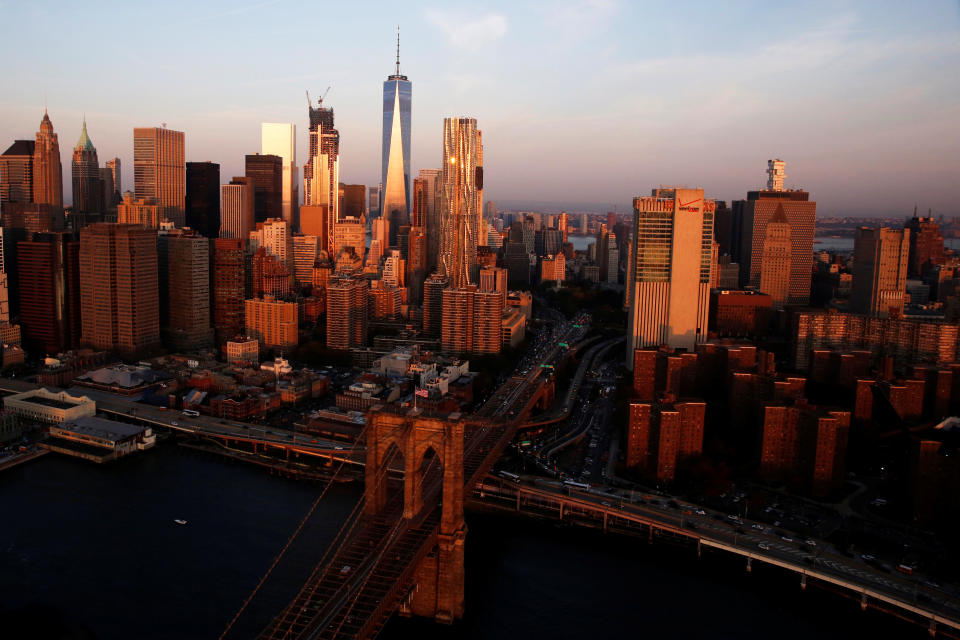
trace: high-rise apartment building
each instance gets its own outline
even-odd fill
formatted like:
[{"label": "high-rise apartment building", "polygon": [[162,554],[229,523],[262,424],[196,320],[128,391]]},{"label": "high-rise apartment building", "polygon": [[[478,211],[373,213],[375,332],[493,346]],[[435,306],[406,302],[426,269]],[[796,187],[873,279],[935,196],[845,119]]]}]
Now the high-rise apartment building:
[{"label": "high-rise apartment building", "polygon": [[457,289],[449,288],[442,291],[442,315],[441,342],[443,350],[452,353],[500,353],[502,318],[504,298],[502,294],[496,291],[480,291],[476,284]]},{"label": "high-rise apartment building", "polygon": [[746,200],[734,201],[732,215],[733,227],[740,229],[739,253],[733,252],[732,259],[740,264],[740,286],[760,287],[764,244],[767,234],[767,226],[781,207],[789,226],[791,247],[790,268],[790,281],[786,303],[806,305],[809,301],[812,269],[811,268],[816,210],[816,203],[809,201],[809,194],[801,190],[779,190],[770,189],[763,191],[750,191]]},{"label": "high-rise apartment building", "polygon": [[292,270],[293,250],[293,238],[290,227],[286,221],[280,218],[271,218],[261,222],[257,222],[255,230],[249,233],[249,250],[253,252],[262,247],[277,258],[280,263]]},{"label": "high-rise apartment building", "polygon": [[209,239],[193,231],[174,230],[167,234],[165,246],[168,275],[168,291],[160,293],[170,300],[167,325],[164,333],[165,341],[173,350],[193,350],[211,346],[213,339],[210,310],[210,243]]},{"label": "high-rise apartment building", "polygon": [[767,172],[768,176],[767,191],[784,191],[784,180],[786,179],[785,168],[785,162],[779,159],[768,160],[768,167]]},{"label": "high-rise apartment building", "polygon": [[134,169],[135,191],[137,199],[154,199],[161,208],[166,219],[172,221],[178,227],[184,226],[185,193],[185,150],[184,133],[164,128],[134,128]]},{"label": "high-rise apartment building", "polygon": [[278,156],[282,159],[281,198],[281,215],[267,217],[282,217],[289,224],[291,229],[297,229],[299,222],[297,217],[299,201],[297,179],[296,154],[296,126],[292,123],[261,123],[261,154]]},{"label": "high-rise apartment building", "polygon": [[483,166],[481,133],[477,128],[476,118],[444,118],[443,163],[441,178],[441,239],[440,256],[444,271],[454,288],[461,288],[476,282],[478,233],[482,219]]},{"label": "high-rise apartment building", "polygon": [[271,253],[265,247],[258,247],[251,256],[251,292],[254,297],[260,297],[264,295],[270,295],[280,298],[285,297],[290,293],[293,282],[293,272],[283,264],[277,256]]},{"label": "high-rise apartment building", "polygon": [[678,463],[702,453],[703,432],[705,419],[705,403],[696,401],[676,402],[671,396],[663,402],[650,403],[644,402],[631,402],[629,406],[629,417],[626,458],[627,466],[639,469],[647,477],[657,482],[672,482],[675,478]]},{"label": "high-rise apartment building", "polygon": [[212,277],[213,295],[213,323],[216,341],[218,345],[242,333],[244,326],[245,273],[245,257],[244,240],[237,238],[218,238],[213,241]]},{"label": "high-rise apartment building", "polygon": [[927,267],[943,263],[944,240],[937,223],[932,217],[918,217],[915,212],[914,216],[905,227],[910,230],[910,242],[909,275],[913,277],[921,277]]},{"label": "high-rise apartment building", "polygon": [[296,347],[298,343],[298,306],[296,302],[285,302],[276,300],[273,296],[267,295],[260,299],[249,299],[245,301],[244,325],[246,334],[256,339],[266,348],[289,349]]},{"label": "high-rise apartment building", "polygon": [[422,300],[423,284],[427,274],[426,265],[426,254],[427,240],[425,228],[413,226],[409,231],[407,248],[406,273],[407,286],[410,293],[409,298],[412,303],[419,304]]},{"label": "high-rise apartment building", "polygon": [[766,228],[762,251],[760,280],[759,291],[770,296],[772,304],[774,309],[781,309],[787,303],[789,291],[792,249],[790,225],[786,218],[782,206],[778,206]]},{"label": "high-rise apartment building", "polygon": [[704,199],[703,189],[654,189],[650,197],[634,198],[633,247],[633,271],[628,276],[628,285],[631,289],[628,328],[626,366],[632,370],[634,350],[645,347],[664,345],[692,351],[695,344],[706,339],[707,335],[712,258],[714,201]]},{"label": "high-rise apartment building", "polygon": [[332,277],[327,284],[327,315],[326,319],[327,339],[327,347],[331,349],[345,350],[366,345],[368,317],[367,311],[369,282],[362,278],[345,276],[347,277]]},{"label": "high-rise apartment building", "polygon": [[220,237],[229,238],[238,238],[246,241],[254,227],[254,200],[253,185],[249,178],[243,177],[234,177],[229,184],[221,186]]},{"label": "high-rise apartment building", "polygon": [[311,284],[313,277],[313,269],[319,255],[320,249],[318,237],[309,235],[298,235],[293,237],[293,254],[294,276],[296,280],[301,286]]},{"label": "high-rise apartment building", "polygon": [[254,154],[245,156],[245,176],[252,182],[254,193],[254,217],[256,222],[260,222],[270,219],[282,219],[283,205],[282,201],[283,191],[283,160],[280,156]]},{"label": "high-rise apartment building", "polygon": [[382,165],[382,200],[379,215],[391,221],[390,246],[397,246],[396,238],[399,228],[410,224],[409,217],[411,202],[411,116],[412,84],[405,75],[400,74],[399,51],[399,32],[398,35],[396,66],[395,73],[389,76],[383,85]]},{"label": "high-rise apartment building", "polygon": [[851,308],[855,312],[886,317],[901,316],[905,305],[906,287],[910,242],[910,229],[871,228],[861,227],[856,230],[855,240]]},{"label": "high-rise apartment building", "polygon": [[433,338],[440,337],[443,320],[443,292],[449,287],[449,280],[445,277],[438,274],[433,274],[425,281],[423,291],[423,330],[426,335]]},{"label": "high-rise apartment building", "polygon": [[186,162],[185,224],[208,238],[217,238],[220,232],[221,214],[220,197],[221,193],[220,176],[220,167],[218,163],[207,162]]},{"label": "high-rise apartment building", "polygon": [[[338,217],[339,152],[339,134],[334,125],[334,109],[323,107],[323,99],[319,98],[316,109],[308,101],[309,121],[309,144],[307,161],[304,166],[304,205],[319,206],[326,206],[326,218],[324,226],[330,233]],[[315,229],[307,231],[301,221],[301,231],[314,235],[319,235]]]},{"label": "high-rise apartment building", "polygon": [[71,167],[72,179],[73,216],[80,224],[75,224],[74,228],[85,226],[88,222],[99,221],[105,210],[98,158],[96,150],[88,135],[84,118],[81,134],[77,144],[73,150]]},{"label": "high-rise apartment building", "polygon": [[157,232],[138,225],[104,223],[96,223],[81,230],[79,260],[82,277],[80,281],[81,321],[82,341],[98,349],[117,351],[126,357],[134,358],[151,351],[159,346],[159,320]]},{"label": "high-rise apartment building", "polygon": [[38,204],[45,204],[57,208],[63,208],[62,166],[57,134],[55,133],[46,109],[35,139],[32,171],[33,179],[33,193],[32,202]]},{"label": "high-rise apartment building", "polygon": [[337,255],[346,248],[350,247],[362,262],[365,253],[366,229],[365,220],[349,217],[342,217],[335,225],[330,253],[332,257]]},{"label": "high-rise apartment building", "polygon": [[20,297],[20,319],[24,346],[38,355],[46,354],[51,356],[80,345],[80,316],[79,243],[73,233],[36,233],[32,239],[18,242],[18,270]]}]

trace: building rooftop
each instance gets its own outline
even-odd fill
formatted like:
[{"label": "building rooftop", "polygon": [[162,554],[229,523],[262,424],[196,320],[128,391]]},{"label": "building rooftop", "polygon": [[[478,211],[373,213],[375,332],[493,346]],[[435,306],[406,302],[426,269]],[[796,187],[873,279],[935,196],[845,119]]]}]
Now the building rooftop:
[{"label": "building rooftop", "polygon": [[21,398],[22,401],[30,403],[58,409],[70,409],[78,405],[77,404],[66,402],[53,398],[49,398],[41,396],[30,396]]},{"label": "building rooftop", "polygon": [[15,140],[13,144],[2,154],[5,156],[23,156],[27,155],[32,156],[35,150],[35,141],[31,140]]},{"label": "building rooftop", "polygon": [[60,429],[83,435],[116,442],[135,436],[145,431],[144,427],[136,426],[96,417],[83,417],[60,425]]}]

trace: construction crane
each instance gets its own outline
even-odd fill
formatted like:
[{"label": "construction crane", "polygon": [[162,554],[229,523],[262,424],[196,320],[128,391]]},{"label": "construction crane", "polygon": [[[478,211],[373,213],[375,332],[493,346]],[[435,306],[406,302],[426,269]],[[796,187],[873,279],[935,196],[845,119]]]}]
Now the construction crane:
[{"label": "construction crane", "polygon": [[[328,86],[318,101],[318,106],[322,106],[324,100],[332,87]],[[309,90],[307,90],[306,95],[308,103],[308,107],[312,107],[312,103],[310,99]]]}]

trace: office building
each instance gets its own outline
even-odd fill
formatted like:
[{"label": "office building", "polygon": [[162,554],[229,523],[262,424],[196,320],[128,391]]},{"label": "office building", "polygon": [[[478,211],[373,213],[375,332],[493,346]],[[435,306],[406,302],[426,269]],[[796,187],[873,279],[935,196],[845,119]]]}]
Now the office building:
[{"label": "office building", "polygon": [[81,327],[82,341],[97,349],[117,351],[125,357],[135,358],[151,352],[159,346],[159,320],[157,234],[155,230],[128,224],[96,223],[81,230],[79,254],[80,272],[84,275],[80,279]]},{"label": "office building", "polygon": [[346,248],[351,248],[358,258],[362,261],[365,253],[366,229],[365,220],[349,217],[342,217],[336,224],[334,228],[332,250],[329,252],[333,255],[337,255]]},{"label": "office building", "polygon": [[311,284],[313,277],[313,269],[319,255],[320,249],[318,238],[316,236],[304,235],[298,235],[293,237],[293,253],[294,277],[300,286]]},{"label": "office building", "polygon": [[120,200],[119,194],[116,191],[113,182],[113,174],[109,169],[101,167],[98,171],[101,199],[103,203],[105,216],[110,212],[114,211]]},{"label": "office building", "polygon": [[124,193],[124,198],[117,206],[117,222],[123,224],[135,224],[154,229],[159,229],[162,223],[169,222],[164,215],[165,211],[152,199],[148,200],[140,199],[134,200],[134,195],[130,191]]},{"label": "office building", "polygon": [[221,215],[220,196],[221,198],[220,169],[219,163],[207,162],[186,162],[185,218],[185,225],[208,238],[217,238],[220,233]]},{"label": "office building", "polygon": [[[3,224],[9,227],[11,212],[9,205],[13,203],[23,205],[33,201],[33,161],[35,146],[35,140],[16,140],[0,157],[0,212]],[[19,210],[22,218],[22,205]]]},{"label": "office building", "polygon": [[565,256],[561,253],[554,255],[549,255],[541,259],[540,264],[540,283],[546,283],[551,282],[559,285],[566,279],[565,272]]},{"label": "office building", "polygon": [[166,294],[171,302],[164,339],[172,350],[194,350],[211,346],[213,342],[210,308],[210,262],[210,240],[191,230],[174,230],[166,237],[166,252],[168,275],[168,290]]},{"label": "office building", "polygon": [[399,53],[399,32],[398,35],[396,65],[395,73],[389,76],[383,84],[382,164],[382,200],[380,208],[380,216],[389,220],[391,229],[390,246],[396,246],[396,236],[399,228],[410,224],[409,217],[411,202],[411,158],[410,154],[411,136],[411,114],[412,84],[405,75],[400,74]]},{"label": "office building", "polygon": [[23,240],[17,243],[18,252],[18,273],[13,275],[19,279],[20,320],[24,347],[38,355],[54,355],[78,346],[80,342],[80,316],[79,243],[73,233],[36,233],[32,240]]},{"label": "office building", "polygon": [[298,306],[296,302],[281,302],[269,294],[262,298],[246,300],[244,318],[245,334],[254,338],[265,348],[290,349],[296,347],[298,343]]},{"label": "office building", "polygon": [[269,219],[282,219],[283,207],[282,199],[283,177],[283,160],[280,156],[255,154],[245,156],[245,176],[252,182],[254,194],[254,218],[257,223]]},{"label": "office building", "polygon": [[349,217],[356,218],[366,218],[367,211],[366,202],[366,189],[365,185],[349,185],[340,183],[338,192],[340,217],[345,218]]},{"label": "office building", "polygon": [[910,244],[910,229],[871,228],[861,227],[856,230],[855,240],[851,308],[854,312],[885,317],[896,317],[902,315],[905,304],[907,275]]},{"label": "office building", "polygon": [[58,139],[46,109],[35,139],[32,167],[32,179],[33,193],[32,202],[36,204],[49,205],[55,208],[63,208],[62,167]]},{"label": "office building", "polygon": [[441,169],[421,169],[417,179],[421,185],[418,198],[418,217],[422,218],[426,229],[427,243],[427,270],[430,274],[437,269],[439,262],[442,229],[440,205],[441,197]]},{"label": "office building", "polygon": [[246,241],[254,227],[254,197],[252,181],[245,177],[234,177],[229,184],[221,186],[220,237],[229,238],[238,238]]},{"label": "office building", "polygon": [[767,225],[762,250],[759,292],[769,295],[774,309],[781,309],[787,303],[790,283],[792,248],[790,226],[784,213],[782,205],[778,205],[773,216]]},{"label": "office building", "polygon": [[425,227],[410,227],[407,246],[406,279],[411,303],[420,304],[422,300],[423,285],[427,272],[427,239]]},{"label": "office building", "polygon": [[73,151],[71,167],[72,177],[72,194],[73,200],[72,217],[80,223],[73,225],[75,229],[85,226],[88,222],[101,221],[105,211],[103,187],[100,177],[99,163],[96,150],[88,135],[84,118],[80,137]]},{"label": "office building", "polygon": [[243,240],[236,238],[218,238],[213,241],[212,276],[213,320],[216,342],[220,344],[242,333],[244,326],[245,274],[245,253]]},{"label": "office building", "polygon": [[441,177],[440,221],[441,225],[440,244],[440,263],[453,288],[458,289],[476,283],[477,273],[476,253],[482,212],[483,166],[481,133],[477,128],[476,118],[445,118],[443,137],[443,162]]},{"label": "office building", "polygon": [[326,205],[309,205],[305,204],[300,207],[299,217],[300,219],[300,230],[305,235],[317,236],[321,251],[330,251],[332,242],[332,228],[328,227],[329,221],[329,207]]},{"label": "office building", "polygon": [[111,173],[111,183],[113,184],[112,205],[115,206],[120,199],[120,194],[123,193],[121,162],[120,158],[116,157],[105,162],[105,169]]},{"label": "office building", "polygon": [[345,276],[346,277],[332,277],[327,284],[327,315],[326,319],[327,339],[327,347],[331,349],[345,350],[366,345],[368,318],[367,310],[369,282],[361,278]]},{"label": "office building", "polygon": [[134,128],[134,169],[135,191],[137,199],[154,199],[161,208],[166,219],[172,221],[178,227],[184,227],[185,191],[185,168],[184,133],[164,128]]},{"label": "office building", "polygon": [[[330,234],[338,218],[339,150],[339,134],[334,125],[334,109],[323,106],[323,97],[317,100],[317,107],[313,107],[308,101],[309,125],[309,135],[308,156],[304,168],[304,205],[327,207],[322,227]],[[301,224],[301,231],[310,235],[317,235],[322,238],[328,237],[326,233],[318,234],[315,221],[309,230]]]},{"label": "office building", "polygon": [[260,297],[266,295],[271,295],[278,298],[286,297],[291,291],[293,280],[292,272],[280,260],[277,256],[271,253],[264,246],[255,249],[251,257],[251,292],[254,297]]},{"label": "office building", "polygon": [[706,339],[707,335],[712,258],[714,201],[704,199],[703,189],[654,189],[650,197],[634,198],[633,247],[633,271],[628,276],[628,287],[632,288],[629,311],[626,366],[632,370],[634,351],[639,348],[663,345],[692,351],[695,344]]},{"label": "office building", "polygon": [[281,211],[279,216],[271,215],[266,217],[281,217],[289,224],[291,229],[297,229],[299,223],[298,216],[299,192],[297,182],[296,149],[296,126],[292,123],[261,123],[261,154],[281,157],[282,164],[281,189]]},{"label": "office building", "polygon": [[732,260],[740,264],[740,286],[760,288],[765,241],[767,237],[767,227],[781,208],[790,230],[791,253],[790,258],[790,274],[787,303],[804,305],[809,303],[816,203],[809,201],[809,194],[801,190],[766,190],[748,192],[747,200],[734,201],[732,215],[734,227],[740,228],[739,253],[732,249]]},{"label": "office building", "polygon": [[909,276],[914,277],[919,277],[923,275],[925,270],[931,266],[943,263],[944,240],[937,223],[932,217],[919,217],[915,214],[906,227],[910,231]]}]

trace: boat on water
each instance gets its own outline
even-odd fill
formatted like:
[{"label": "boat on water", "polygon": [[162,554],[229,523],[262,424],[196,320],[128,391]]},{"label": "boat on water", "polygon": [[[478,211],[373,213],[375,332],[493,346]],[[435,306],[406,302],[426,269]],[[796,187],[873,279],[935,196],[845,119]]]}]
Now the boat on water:
[{"label": "boat on water", "polygon": [[187,520],[183,519],[175,519],[174,522],[180,525],[185,525],[187,524]]}]

